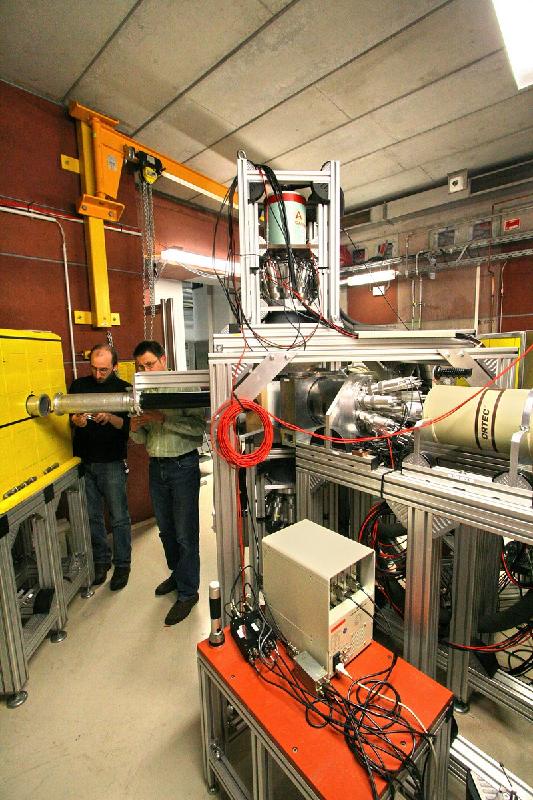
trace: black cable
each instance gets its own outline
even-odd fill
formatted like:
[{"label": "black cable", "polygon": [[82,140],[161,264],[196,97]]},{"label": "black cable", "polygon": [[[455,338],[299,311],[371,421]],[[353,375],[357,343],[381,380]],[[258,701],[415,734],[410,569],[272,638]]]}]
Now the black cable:
[{"label": "black cable", "polygon": [[[417,740],[430,738],[427,733],[416,728],[401,716],[400,697],[389,680],[397,660],[397,655],[386,667],[360,679],[365,685],[366,698],[362,698],[363,687],[359,687],[354,701],[339,694],[332,684],[324,686],[322,696],[311,693],[292,673],[281,651],[277,648],[267,656],[257,659],[253,665],[258,675],[263,681],[280,689],[298,702],[305,710],[306,720],[310,726],[317,728],[328,726],[343,735],[351,752],[365,770],[374,797],[379,798],[373,774],[378,774],[388,783],[393,797],[395,784],[399,784],[398,774],[405,769],[413,784],[416,800],[421,800],[423,796],[423,775],[413,761],[412,757]],[[412,739],[413,751],[408,755],[396,745],[390,737],[394,734],[401,734]],[[391,709],[379,706],[379,694],[386,693],[393,705]],[[386,768],[384,759],[393,759],[398,765],[394,768]],[[262,617],[266,620],[264,610],[258,610]],[[271,614],[266,603],[265,612]],[[272,675],[275,680],[268,677],[268,672]]]}]

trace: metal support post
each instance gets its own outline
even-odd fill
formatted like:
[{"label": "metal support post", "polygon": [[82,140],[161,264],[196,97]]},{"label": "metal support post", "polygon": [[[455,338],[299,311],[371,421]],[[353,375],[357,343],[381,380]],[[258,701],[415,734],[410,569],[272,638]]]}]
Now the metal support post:
[{"label": "metal support post", "polygon": [[255,528],[257,539],[257,554],[253,548],[253,556],[250,560],[255,567],[259,576],[262,576],[262,540],[266,533],[266,525],[265,521],[266,511],[266,494],[265,490],[266,478],[265,474],[258,475],[255,467],[249,471],[256,476],[255,484],[256,498],[256,502],[250,511]]},{"label": "metal support post", "polygon": [[28,679],[28,666],[25,651],[21,618],[17,601],[17,591],[13,560],[11,552],[13,542],[17,532],[16,526],[9,533],[0,540],[0,693],[10,696],[7,702],[8,707],[13,708],[23,703],[27,697],[27,692],[22,690]]},{"label": "metal support post", "polygon": [[441,543],[439,538],[435,538],[434,527],[435,514],[410,507],[409,511],[405,605],[404,658],[431,677],[435,677],[437,644],[441,555]]},{"label": "metal support post", "polygon": [[253,776],[253,800],[273,800],[271,773],[271,766],[269,754],[263,745],[261,739],[250,729]]},{"label": "metal support post", "polygon": [[328,247],[329,251],[328,292],[328,318],[339,324],[340,320],[340,294],[339,290],[340,282],[340,166],[338,161],[329,161],[330,177],[330,203],[328,207]]},{"label": "metal support post", "polygon": [[53,499],[45,505],[45,513],[47,536],[47,543],[49,550],[50,567],[53,586],[57,600],[58,612],[58,629],[52,633],[51,639],[54,643],[62,640],[66,637],[66,633],[60,629],[67,623],[67,608],[64,587],[61,556],[57,531],[57,521],[55,512],[59,501],[59,494]]},{"label": "metal support post", "polygon": [[204,776],[208,789],[209,793],[214,794],[218,789],[213,770],[211,769],[209,756],[210,750],[210,744],[214,737],[212,729],[211,704],[210,691],[211,693],[211,682],[200,661],[198,661],[199,685],[200,690],[201,714],[202,752],[202,759]]},{"label": "metal support post", "polygon": [[[220,582],[222,597],[222,609],[230,601],[229,592],[240,569],[238,533],[237,527],[236,478],[236,471],[214,451],[213,455],[214,467],[214,496],[215,518],[214,524],[217,543],[218,578]],[[232,364],[211,364],[210,370],[212,406],[215,411],[231,396],[232,382]],[[224,611],[224,625],[228,622]]]},{"label": "metal support post", "polygon": [[[51,523],[51,516],[52,510],[49,503],[45,503],[39,513],[35,514],[32,520],[33,544],[36,555],[40,589],[54,589],[52,604],[48,613],[52,640],[59,641],[65,638],[67,632],[61,631],[61,626],[66,620],[66,612],[64,608],[64,600],[60,596],[62,589],[62,575],[60,580],[61,588],[59,588],[58,573],[59,550],[54,546],[55,530]],[[35,642],[35,646],[40,643],[40,638]]]},{"label": "metal support post", "polygon": [[[494,610],[495,598],[497,597],[498,563],[501,538],[466,525],[459,525],[455,531],[454,542],[454,559],[452,597],[452,614],[449,637],[452,642],[469,645],[476,630],[478,616],[481,609]],[[456,710],[463,712],[468,710],[470,652],[451,647],[448,654],[447,685],[456,697]],[[490,598],[492,608],[487,608],[487,597]]]},{"label": "metal support post", "polygon": [[358,533],[363,521],[366,517],[372,505],[372,496],[366,493],[355,490],[350,490],[350,530],[349,532],[350,538],[357,539]]},{"label": "metal support post", "polygon": [[428,752],[428,763],[425,792],[425,795],[428,800],[448,800],[448,773],[449,757],[451,734],[451,721],[452,717],[451,708],[445,720],[444,718],[441,724],[436,727],[438,731],[434,739],[434,745],[436,756],[436,762],[432,750]]},{"label": "metal support post", "polygon": [[86,599],[94,595],[94,591],[91,587],[94,579],[94,567],[85,491],[85,478],[77,476],[75,482],[68,488],[67,497],[71,527],[71,543],[74,554],[82,560],[81,596]]},{"label": "metal support post", "polygon": [[310,475],[308,471],[297,468],[296,469],[296,512],[297,522],[310,517],[309,503],[311,495],[310,484]]}]

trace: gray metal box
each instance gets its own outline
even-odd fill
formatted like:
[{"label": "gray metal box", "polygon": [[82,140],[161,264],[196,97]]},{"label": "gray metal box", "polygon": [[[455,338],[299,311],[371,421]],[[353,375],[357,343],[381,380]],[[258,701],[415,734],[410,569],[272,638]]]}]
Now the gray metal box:
[{"label": "gray metal box", "polygon": [[308,520],[303,520],[264,538],[262,542],[263,566],[263,583],[265,598],[282,633],[300,651],[308,651],[330,676],[334,673],[334,659],[348,663],[372,641],[375,557],[374,550]]}]

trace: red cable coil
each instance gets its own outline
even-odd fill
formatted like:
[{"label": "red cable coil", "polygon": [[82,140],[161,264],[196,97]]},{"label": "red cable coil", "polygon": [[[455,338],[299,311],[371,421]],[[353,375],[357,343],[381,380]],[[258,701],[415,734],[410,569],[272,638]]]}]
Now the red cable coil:
[{"label": "red cable coil", "polygon": [[[263,407],[252,401],[245,399],[232,398],[226,405],[222,406],[218,413],[213,419],[211,430],[211,437],[213,445],[217,452],[225,461],[234,466],[247,468],[254,466],[266,459],[271,450],[273,439],[273,428],[268,411]],[[238,448],[238,441],[235,429],[236,420],[243,411],[252,411],[258,415],[263,426],[264,436],[262,443],[252,453],[242,454]],[[218,416],[218,423],[216,427],[216,441],[215,438],[214,425],[216,420]],[[237,447],[232,443],[232,439],[237,443]]]}]

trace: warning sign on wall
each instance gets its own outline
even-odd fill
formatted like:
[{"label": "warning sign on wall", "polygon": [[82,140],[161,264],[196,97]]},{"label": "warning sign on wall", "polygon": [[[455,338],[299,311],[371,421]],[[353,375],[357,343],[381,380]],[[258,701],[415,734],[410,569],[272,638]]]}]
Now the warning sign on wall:
[{"label": "warning sign on wall", "polygon": [[520,218],[516,217],[517,218],[510,218],[505,220],[503,228],[504,232],[515,230],[520,228],[520,224],[521,222]]}]

